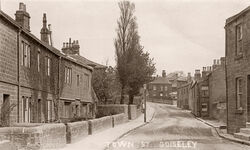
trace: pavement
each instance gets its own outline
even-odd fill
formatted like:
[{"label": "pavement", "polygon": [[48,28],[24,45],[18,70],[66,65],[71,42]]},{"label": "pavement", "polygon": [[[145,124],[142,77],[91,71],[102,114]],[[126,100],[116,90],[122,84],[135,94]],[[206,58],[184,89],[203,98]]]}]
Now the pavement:
[{"label": "pavement", "polygon": [[226,124],[218,121],[219,120],[210,120],[204,119],[197,117],[195,118],[197,119],[214,128],[219,136],[228,140],[242,144],[249,145],[250,147],[250,141],[248,141],[236,138],[231,134],[228,134],[226,128]]},{"label": "pavement", "polygon": [[128,133],[127,135],[120,138],[116,141],[111,144],[108,149],[111,150],[144,149],[179,149],[190,149],[213,150],[249,150],[250,146],[237,143],[231,141],[223,138],[218,135],[214,128],[205,123],[198,120],[189,112],[184,110],[179,109],[174,106],[163,104],[155,104],[153,106],[155,110],[155,115],[151,122],[146,125]]},{"label": "pavement", "polygon": [[152,119],[154,115],[155,109],[154,105],[156,105],[156,104],[148,102],[147,105],[147,123],[144,123],[144,118],[143,114],[138,117],[138,118],[134,120],[130,120],[129,122],[116,126],[113,128],[108,129],[89,136],[83,138],[79,141],[75,143],[65,145],[67,146],[61,149],[62,150],[84,150],[82,149],[91,150],[102,150],[107,149],[107,148],[110,144],[111,143],[116,141],[130,132],[139,128],[147,124]]}]

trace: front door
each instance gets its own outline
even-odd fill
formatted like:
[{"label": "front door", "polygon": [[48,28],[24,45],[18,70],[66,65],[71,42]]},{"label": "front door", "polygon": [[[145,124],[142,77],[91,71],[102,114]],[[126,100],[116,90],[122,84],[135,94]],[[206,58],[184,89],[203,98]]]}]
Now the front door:
[{"label": "front door", "polygon": [[248,75],[247,80],[247,122],[250,122],[250,75]]}]

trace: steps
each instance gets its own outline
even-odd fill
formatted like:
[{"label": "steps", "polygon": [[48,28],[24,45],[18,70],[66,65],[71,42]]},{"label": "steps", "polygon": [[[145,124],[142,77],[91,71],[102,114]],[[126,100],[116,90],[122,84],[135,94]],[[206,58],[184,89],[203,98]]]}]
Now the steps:
[{"label": "steps", "polygon": [[250,141],[250,122],[247,122],[246,124],[246,128],[241,128],[239,133],[234,133],[234,137],[237,138],[248,141]]},{"label": "steps", "polygon": [[240,133],[234,133],[234,137],[240,139],[248,141],[250,141],[250,134],[243,133],[239,132]]},{"label": "steps", "polygon": [[250,128],[241,128],[240,130],[240,134],[241,133],[249,134],[250,136]]}]

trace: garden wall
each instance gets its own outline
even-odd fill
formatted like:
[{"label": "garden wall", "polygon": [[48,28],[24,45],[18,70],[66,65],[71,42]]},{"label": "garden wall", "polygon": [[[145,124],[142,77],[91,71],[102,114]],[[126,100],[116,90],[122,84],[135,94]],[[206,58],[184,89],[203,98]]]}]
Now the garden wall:
[{"label": "garden wall", "polygon": [[12,143],[19,149],[25,148],[36,149],[43,149],[60,148],[65,146],[66,144],[66,127],[65,125],[61,123],[56,123],[58,124],[33,124],[35,125],[30,124],[26,126],[22,127],[20,126],[22,125],[18,125],[15,127],[8,127],[0,128],[0,141],[8,140]]}]

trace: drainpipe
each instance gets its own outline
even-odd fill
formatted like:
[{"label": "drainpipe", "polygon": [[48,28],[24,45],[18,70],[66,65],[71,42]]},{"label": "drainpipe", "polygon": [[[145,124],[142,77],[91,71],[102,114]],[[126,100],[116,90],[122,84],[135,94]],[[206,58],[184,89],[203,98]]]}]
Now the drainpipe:
[{"label": "drainpipe", "polygon": [[18,71],[17,78],[18,85],[17,96],[17,117],[18,117],[17,121],[19,124],[20,120],[20,116],[19,111],[20,107],[19,109],[20,97],[20,49],[21,51],[20,46],[20,38],[21,30],[19,27],[17,37],[17,73]]},{"label": "drainpipe", "polygon": [[61,75],[60,77],[61,67],[61,56],[59,56],[59,59],[58,62],[59,60],[58,65],[58,93],[57,91],[58,97],[58,102],[56,108],[57,106],[57,117],[59,118],[55,118],[59,120],[60,119],[59,115],[59,111],[60,97],[60,93],[61,95],[60,91],[61,81],[60,83],[61,79],[60,81]]},{"label": "drainpipe", "polygon": [[226,87],[226,118],[227,116],[226,120],[227,128],[227,134],[228,132],[228,107],[229,109],[228,105],[229,107],[228,100],[228,86],[227,79],[228,81],[227,74],[227,31],[225,26],[225,64],[224,62],[225,68],[225,77],[226,85],[225,83]]}]

